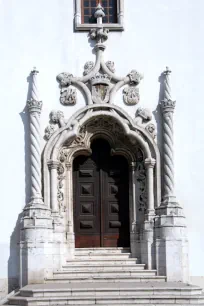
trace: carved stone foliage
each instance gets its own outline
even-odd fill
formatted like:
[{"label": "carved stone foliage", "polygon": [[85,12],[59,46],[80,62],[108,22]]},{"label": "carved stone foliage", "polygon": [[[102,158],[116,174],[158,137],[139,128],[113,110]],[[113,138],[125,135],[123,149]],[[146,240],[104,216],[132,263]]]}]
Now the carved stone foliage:
[{"label": "carved stone foliage", "polygon": [[60,73],[57,77],[57,79],[61,87],[61,88],[66,87],[71,85],[71,83],[73,76],[72,74],[64,72]]},{"label": "carved stone foliage", "polygon": [[64,171],[65,173],[65,169],[61,162],[57,169],[58,176],[57,179],[58,177],[57,190],[58,190],[57,195],[58,203],[60,212],[65,211],[66,209],[66,208],[64,204],[64,195],[63,186],[63,182],[65,178]]},{"label": "carved stone foliage", "polygon": [[115,65],[113,61],[108,61],[107,60],[106,65],[111,72],[114,73],[115,73]]},{"label": "carved stone foliage", "polygon": [[152,136],[153,139],[156,139],[156,126],[151,122],[150,122],[152,119],[152,114],[150,110],[145,108],[138,108],[136,114],[134,121],[135,124],[139,126],[144,127],[148,133]]},{"label": "carved stone foliage", "polygon": [[142,151],[139,148],[137,151],[137,156],[136,177],[138,185],[138,205],[139,211],[144,212],[146,212],[147,206],[147,188],[146,171],[144,161],[144,159]]},{"label": "carved stone foliage", "polygon": [[84,70],[83,75],[85,76],[89,74],[93,68],[94,66],[94,62],[93,61],[89,61],[87,62],[86,62],[84,66]]},{"label": "carved stone foliage", "polygon": [[102,41],[100,42],[105,42],[108,38],[108,36],[109,30],[104,28],[101,28],[97,29],[91,29],[90,32],[90,38],[93,40]]},{"label": "carved stone foliage", "polygon": [[49,116],[50,118],[50,124],[45,128],[45,132],[44,139],[48,141],[53,134],[57,129],[57,124],[59,128],[60,127],[64,126],[66,123],[65,124],[64,114],[63,112],[58,110],[59,111],[54,110],[52,111],[51,112]]},{"label": "carved stone foliage", "polygon": [[134,70],[132,70],[128,75],[130,79],[130,84],[138,85],[143,78],[143,77],[138,71]]},{"label": "carved stone foliage", "polygon": [[125,104],[128,105],[134,105],[138,104],[140,99],[139,90],[138,88],[134,86],[132,86],[124,88],[123,93],[123,99]]},{"label": "carved stone foliage", "polygon": [[147,125],[145,129],[147,130],[154,140],[156,137],[157,133],[156,132],[156,128],[154,124],[152,123],[151,123]]},{"label": "carved stone foliage", "polygon": [[60,93],[61,97],[60,95],[60,100],[61,104],[66,105],[64,106],[68,106],[75,105],[77,101],[77,94],[76,89],[70,88],[66,88],[68,89],[62,89]]},{"label": "carved stone foliage", "polygon": [[51,124],[49,125],[45,128],[45,132],[44,139],[48,141],[50,138],[54,133],[56,129],[55,130],[55,125]]}]

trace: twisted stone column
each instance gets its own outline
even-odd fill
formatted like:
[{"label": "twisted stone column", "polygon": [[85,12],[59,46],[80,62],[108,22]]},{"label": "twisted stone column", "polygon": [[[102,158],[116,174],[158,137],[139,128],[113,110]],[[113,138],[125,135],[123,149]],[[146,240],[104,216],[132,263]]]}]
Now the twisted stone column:
[{"label": "twisted stone column", "polygon": [[30,96],[32,97],[27,101],[27,105],[30,115],[30,137],[31,169],[31,200],[30,204],[43,204],[42,198],[41,187],[41,156],[40,139],[41,141],[40,132],[40,117],[42,106],[42,101],[40,101],[38,92],[37,83],[37,76],[38,72],[35,67],[31,73],[32,77],[31,92]]},{"label": "twisted stone column", "polygon": [[161,106],[163,115],[163,201],[166,202],[172,201],[174,197],[174,157],[173,136],[173,115],[175,107],[176,102],[172,100],[171,93],[170,81],[169,77],[171,72],[168,67],[164,72],[164,96],[161,102]]}]

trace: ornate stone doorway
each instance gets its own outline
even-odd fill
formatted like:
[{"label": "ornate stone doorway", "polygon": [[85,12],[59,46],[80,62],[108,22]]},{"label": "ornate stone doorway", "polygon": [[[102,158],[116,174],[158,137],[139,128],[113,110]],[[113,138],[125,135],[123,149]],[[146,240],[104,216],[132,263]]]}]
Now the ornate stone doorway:
[{"label": "ornate stone doorway", "polygon": [[127,160],[122,156],[111,156],[111,149],[107,141],[101,139],[97,139],[92,142],[91,147],[92,154],[89,157],[81,155],[75,158],[73,165],[74,214],[75,247],[130,247],[129,216],[129,172]]}]

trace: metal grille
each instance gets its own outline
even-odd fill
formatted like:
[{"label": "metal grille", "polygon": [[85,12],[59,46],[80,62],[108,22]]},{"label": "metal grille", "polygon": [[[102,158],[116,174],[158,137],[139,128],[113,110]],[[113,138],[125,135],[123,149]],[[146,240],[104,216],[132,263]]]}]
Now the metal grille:
[{"label": "metal grille", "polygon": [[82,23],[88,24],[91,23],[96,23],[96,20],[94,16],[95,10],[95,9],[99,3],[100,1],[100,3],[104,9],[105,13],[106,16],[103,19],[103,23],[117,23],[117,0],[83,0],[81,1],[82,7]]}]

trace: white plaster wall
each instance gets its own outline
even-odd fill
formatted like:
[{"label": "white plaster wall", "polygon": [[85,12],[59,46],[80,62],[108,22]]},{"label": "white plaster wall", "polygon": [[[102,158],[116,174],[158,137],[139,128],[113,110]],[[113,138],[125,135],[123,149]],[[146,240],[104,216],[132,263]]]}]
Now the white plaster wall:
[{"label": "white plaster wall", "polygon": [[[204,21],[203,16],[204,4],[203,0],[135,0],[125,0],[125,33],[111,33],[105,55],[106,60],[114,60],[117,73],[125,76],[131,69],[135,68],[144,74],[144,79],[141,84],[141,101],[139,106],[152,108],[153,112],[157,106],[159,95],[159,76],[166,65],[170,66],[173,72],[172,77],[172,85],[177,104],[175,118],[175,134],[176,192],[179,200],[184,206],[188,224],[190,245],[190,267],[191,275],[198,276],[204,275],[203,259],[204,255],[203,220],[203,178],[204,164],[203,153],[204,145],[203,118],[204,106],[202,101],[203,97],[204,46],[203,39]],[[42,126],[42,133],[47,124],[49,112],[53,109],[62,109],[68,117],[75,111],[85,104],[80,94],[76,107],[62,107],[59,102],[59,90],[55,75],[63,71],[68,71],[76,75],[82,74],[84,62],[95,59],[87,39],[87,33],[73,33],[73,0],[0,0],[0,36],[1,40],[0,57],[0,97],[2,113],[0,123],[1,148],[0,153],[1,167],[0,178],[1,200],[0,235],[0,279],[7,278],[7,267],[10,251],[10,238],[14,229],[19,215],[29,197],[28,185],[29,181],[28,146],[28,131],[27,118],[24,112],[28,88],[27,77],[34,64],[40,70],[39,81],[41,96],[43,101]],[[19,238],[13,235],[12,240],[11,252],[14,262],[9,271],[10,278],[18,273],[15,263],[19,254],[15,254],[14,243]],[[134,115],[136,107],[125,107],[130,114]],[[117,99],[118,105],[124,106],[120,94]]]}]

